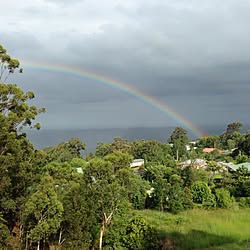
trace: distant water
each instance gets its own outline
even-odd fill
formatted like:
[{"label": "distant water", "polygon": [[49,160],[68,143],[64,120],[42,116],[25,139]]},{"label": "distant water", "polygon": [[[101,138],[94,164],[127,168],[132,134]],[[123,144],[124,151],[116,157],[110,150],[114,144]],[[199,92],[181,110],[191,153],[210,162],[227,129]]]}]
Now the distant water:
[{"label": "distant water", "polygon": [[[117,136],[119,136],[130,141],[138,139],[144,139],[148,140],[153,139],[163,142],[167,142],[167,140],[173,131],[175,127],[161,127],[157,128],[141,127],[136,127],[134,128],[120,128],[98,129],[51,129],[31,130],[27,131],[27,135],[31,141],[34,145],[36,149],[41,149],[47,146],[53,146],[61,142],[67,141],[72,138],[80,138],[87,146],[86,153],[94,152],[98,142],[102,142],[107,143],[111,142]],[[203,129],[207,134],[211,134],[218,135],[225,131],[225,125],[220,126],[210,126]],[[189,130],[188,133],[190,139],[196,139],[194,135]]]}]

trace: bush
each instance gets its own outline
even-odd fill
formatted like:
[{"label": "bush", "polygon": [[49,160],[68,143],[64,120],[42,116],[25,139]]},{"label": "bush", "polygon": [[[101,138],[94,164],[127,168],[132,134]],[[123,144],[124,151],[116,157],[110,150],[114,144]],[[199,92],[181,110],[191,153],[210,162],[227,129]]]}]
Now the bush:
[{"label": "bush", "polygon": [[241,197],[239,201],[239,206],[242,208],[250,208],[250,197]]},{"label": "bush", "polygon": [[126,249],[131,250],[137,249],[138,250],[146,250],[157,249],[158,241],[158,239],[155,230],[141,217],[134,217],[129,223],[126,228],[126,234],[124,238],[123,239],[123,244],[122,244]]},{"label": "bush", "polygon": [[10,236],[8,228],[4,223],[6,222],[2,217],[1,213],[0,216],[0,249],[4,249],[6,248],[7,250],[8,242]]},{"label": "bush", "polygon": [[229,208],[231,207],[233,202],[233,198],[230,195],[229,191],[223,188],[220,188],[215,190],[215,195],[217,207],[222,208]]},{"label": "bush", "polygon": [[216,207],[216,200],[215,196],[211,193],[207,198],[204,202],[203,200],[202,206],[203,208],[210,209],[215,209]]},{"label": "bush", "polygon": [[211,194],[211,191],[207,184],[207,183],[201,181],[197,181],[192,184],[191,189],[193,200],[193,202],[200,204],[201,204],[209,198]]},{"label": "bush", "polygon": [[192,209],[194,207],[192,193],[190,189],[186,187],[185,186],[184,190],[183,205],[184,209]]}]

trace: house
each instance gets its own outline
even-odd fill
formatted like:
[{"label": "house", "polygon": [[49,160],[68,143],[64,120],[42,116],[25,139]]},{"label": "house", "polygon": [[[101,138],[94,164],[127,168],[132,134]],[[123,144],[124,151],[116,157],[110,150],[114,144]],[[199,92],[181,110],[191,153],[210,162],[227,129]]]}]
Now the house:
[{"label": "house", "polygon": [[130,165],[131,168],[134,168],[144,166],[144,159],[134,159]]},{"label": "house", "polygon": [[195,159],[190,159],[180,163],[177,165],[182,169],[183,169],[189,166],[191,166],[197,169],[205,169],[207,168],[207,164],[206,160],[197,158]]},{"label": "house", "polygon": [[144,159],[134,159],[130,165],[130,166],[134,171],[134,173],[142,176],[142,174],[143,176],[145,172],[144,163]]},{"label": "house", "polygon": [[227,169],[228,172],[234,172],[241,167],[243,167],[247,168],[250,173],[250,162],[241,163],[237,164],[223,162],[219,162],[217,163]]},{"label": "house", "polygon": [[220,153],[224,152],[223,151],[223,150],[215,148],[204,148],[203,151],[205,153],[210,153],[214,151],[218,151]]}]

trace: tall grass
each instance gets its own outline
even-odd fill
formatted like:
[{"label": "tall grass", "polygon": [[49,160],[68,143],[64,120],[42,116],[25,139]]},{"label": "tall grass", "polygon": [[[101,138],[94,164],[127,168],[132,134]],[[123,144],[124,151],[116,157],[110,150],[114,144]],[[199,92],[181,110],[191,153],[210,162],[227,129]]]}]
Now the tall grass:
[{"label": "tall grass", "polygon": [[[236,247],[241,247],[240,243],[248,248],[250,240],[250,209],[242,209],[237,211],[233,210],[225,210],[221,209],[208,211],[199,209],[195,209],[193,210],[186,211],[176,215],[151,210],[135,211],[134,213],[143,217],[157,230],[161,239],[171,245],[169,248],[176,249],[202,249],[212,247],[212,249],[245,249]],[[229,244],[231,244],[229,248],[215,248],[222,245]]]}]

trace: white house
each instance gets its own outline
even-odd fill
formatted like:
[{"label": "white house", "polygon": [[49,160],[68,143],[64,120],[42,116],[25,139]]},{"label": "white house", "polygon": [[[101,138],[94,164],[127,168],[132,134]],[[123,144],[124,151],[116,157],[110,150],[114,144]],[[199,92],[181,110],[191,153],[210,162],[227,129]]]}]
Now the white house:
[{"label": "white house", "polygon": [[134,168],[144,166],[144,159],[134,159],[130,165],[131,168]]}]

